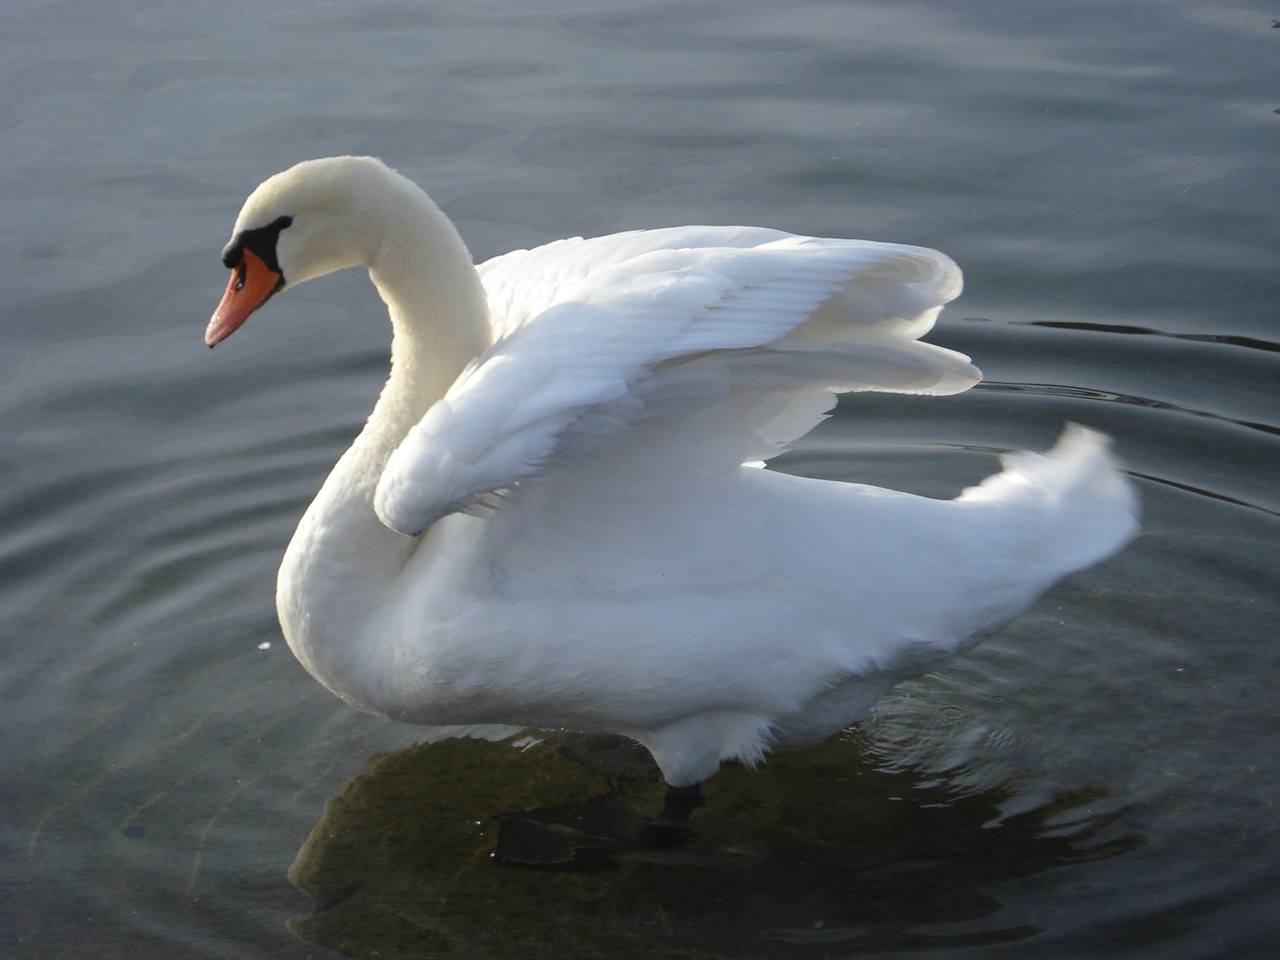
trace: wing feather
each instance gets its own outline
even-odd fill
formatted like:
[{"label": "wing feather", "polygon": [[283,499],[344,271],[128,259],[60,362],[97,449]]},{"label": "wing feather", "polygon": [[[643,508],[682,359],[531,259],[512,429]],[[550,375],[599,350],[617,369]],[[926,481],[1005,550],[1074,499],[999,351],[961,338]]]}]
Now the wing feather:
[{"label": "wing feather", "polygon": [[624,442],[631,424],[660,417],[688,424],[665,426],[696,457],[691,428],[705,442],[719,429],[735,439],[709,444],[707,458],[727,469],[741,450],[752,459],[772,455],[822,420],[838,392],[857,390],[951,393],[966,389],[980,377],[965,356],[915,340],[930,328],[941,306],[960,292],[960,272],[945,255],[918,247],[799,237],[764,229],[699,227],[637,232],[587,240],[566,240],[499,258],[479,267],[490,301],[496,339],[410,431],[386,465],[375,499],[377,514],[391,528],[415,535],[443,515],[493,501],[488,495],[539,476],[551,464]]}]

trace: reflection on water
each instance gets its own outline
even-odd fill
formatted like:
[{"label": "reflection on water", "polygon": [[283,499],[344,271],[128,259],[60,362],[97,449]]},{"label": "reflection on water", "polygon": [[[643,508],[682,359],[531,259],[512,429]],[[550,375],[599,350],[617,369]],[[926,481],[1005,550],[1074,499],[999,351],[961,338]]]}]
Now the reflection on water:
[{"label": "reflection on water", "polygon": [[1113,826],[1125,809],[1093,810],[1106,795],[1102,789],[1066,791],[1032,810],[1010,816],[1000,813],[1013,790],[998,786],[958,799],[912,772],[887,772],[859,759],[857,748],[839,741],[772,761],[754,773],[731,766],[709,783],[706,804],[694,814],[694,840],[677,847],[620,846],[604,866],[576,871],[549,871],[493,863],[498,819],[503,813],[611,795],[644,812],[659,808],[663,788],[656,775],[628,782],[594,772],[545,743],[531,747],[454,741],[377,755],[331,799],[293,864],[289,878],[315,902],[309,914],[290,920],[290,929],[307,940],[351,957],[370,958],[411,951],[521,957],[589,955],[607,942],[611,955],[779,956],[825,944],[849,951],[942,949],[1015,941],[1040,931],[1000,916],[1002,887],[1055,868],[1112,858],[1139,845],[1139,838]]}]

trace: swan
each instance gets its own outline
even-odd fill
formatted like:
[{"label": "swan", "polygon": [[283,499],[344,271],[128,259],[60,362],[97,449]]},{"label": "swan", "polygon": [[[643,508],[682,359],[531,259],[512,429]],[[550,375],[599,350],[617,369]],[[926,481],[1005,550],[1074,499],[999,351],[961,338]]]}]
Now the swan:
[{"label": "swan", "polygon": [[1072,424],[1048,454],[1007,454],[1001,471],[946,502],[868,486],[800,477],[760,468],[828,415],[838,393],[866,390],[945,395],[967,391],[981,376],[965,355],[919,341],[961,287],[961,272],[947,256],[925,248],[854,240],[809,238],[755,227],[688,226],[561,240],[475,265],[457,230],[423,190],[373,157],[308,160],[266,180],[247,198],[221,257],[232,277],[205,333],[206,344],[218,345],[276,293],[344,267],[364,266],[388,310],[393,330],[390,374],[369,419],[304,514],[278,571],[277,607],[284,635],[300,663],[330,691],[361,710],[434,728],[433,736],[557,729],[626,735],[647,746],[670,788],[693,788],[730,759],[753,765],[770,749],[811,745],[849,725],[898,682],[937,667],[1014,619],[1056,580],[1118,552],[1137,530],[1138,500],[1101,434]]}]

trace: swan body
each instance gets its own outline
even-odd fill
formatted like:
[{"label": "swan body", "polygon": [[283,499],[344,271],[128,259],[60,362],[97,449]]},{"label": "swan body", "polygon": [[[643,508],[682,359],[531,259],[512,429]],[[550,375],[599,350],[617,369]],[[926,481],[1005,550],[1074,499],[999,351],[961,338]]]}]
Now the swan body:
[{"label": "swan body", "polygon": [[757,466],[821,421],[840,392],[869,390],[952,395],[981,378],[966,356],[918,341],[962,284],[959,269],[940,252],[909,246],[805,237],[748,227],[684,227],[560,241],[475,266],[452,224],[419,188],[375,159],[344,157],[305,162],[267,180],[246,200],[223,258],[233,277],[205,335],[215,345],[277,291],[346,266],[365,265],[389,311],[393,332],[391,373],[366,426],[332,472],[300,523],[279,570],[277,601],[283,631],[298,660],[328,689],[360,709],[457,733],[498,725],[626,734],[647,745],[671,786],[697,784],[728,758],[753,763],[770,747],[811,744],[847,726],[896,683],[937,666],[1012,620],[1057,579],[1115,553],[1136,531],[1136,499],[1100,434],[1072,426],[1049,454],[1014,453],[1001,472],[950,501],[776,473]]}]

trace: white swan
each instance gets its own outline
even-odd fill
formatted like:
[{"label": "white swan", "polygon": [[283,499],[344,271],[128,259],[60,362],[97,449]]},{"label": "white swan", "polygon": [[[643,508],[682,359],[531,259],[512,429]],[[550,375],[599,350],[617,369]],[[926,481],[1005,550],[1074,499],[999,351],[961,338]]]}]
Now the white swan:
[{"label": "white swan", "polygon": [[1012,620],[1055,580],[1116,552],[1136,531],[1136,498],[1098,433],[1071,427],[1051,453],[1007,456],[1003,471],[950,501],[781,474],[750,465],[776,454],[826,416],[837,392],[867,390],[944,394],[966,390],[981,376],[963,355],[917,341],[962,286],[958,267],[931,249],[858,241],[799,237],[755,227],[686,227],[565,240],[474,265],[457,231],[422,190],[375,159],[344,157],[304,162],[265,181],[246,201],[222,257],[233,277],[205,335],[212,347],[275,292],[346,266],[364,265],[388,307],[394,332],[390,377],[363,431],[333,470],[298,527],[279,572],[278,609],[286,639],[302,664],[331,691],[363,710],[426,725],[503,725],[627,734],[648,746],[670,786],[695,785],[732,757],[753,764],[769,747],[811,744],[848,725],[898,681],[933,668]]}]

